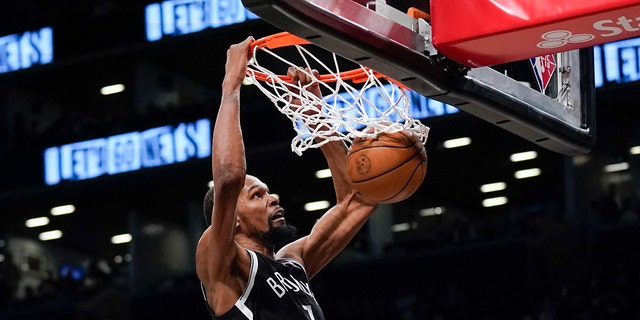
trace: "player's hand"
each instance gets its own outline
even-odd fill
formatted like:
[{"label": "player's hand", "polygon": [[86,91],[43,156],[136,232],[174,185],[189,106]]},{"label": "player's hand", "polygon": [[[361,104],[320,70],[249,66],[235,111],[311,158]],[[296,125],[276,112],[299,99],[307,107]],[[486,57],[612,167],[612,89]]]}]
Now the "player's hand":
[{"label": "player's hand", "polygon": [[239,88],[246,76],[249,49],[250,45],[254,40],[253,36],[248,36],[243,42],[231,45],[227,52],[227,59],[225,67],[225,77],[222,84],[230,87],[228,88]]},{"label": "player's hand", "polygon": [[[322,98],[320,87],[317,78],[320,73],[316,70],[310,70],[307,68],[303,71],[297,68],[291,67],[287,70],[287,75],[290,77],[293,84],[302,88],[307,92],[312,94],[319,98]],[[305,92],[301,93],[296,90],[292,90],[292,99],[291,104],[294,106],[299,106],[302,104],[298,96],[305,96]],[[314,112],[315,113],[319,112],[321,108],[321,105],[317,105],[317,110],[310,110],[306,113]]]},{"label": "player's hand", "polygon": [[303,71],[293,67],[289,67],[287,74],[291,79],[292,83],[297,84],[305,88],[308,92],[312,93],[318,97],[322,97],[321,96],[319,85],[317,78],[320,73],[316,70],[310,70],[307,68]]}]

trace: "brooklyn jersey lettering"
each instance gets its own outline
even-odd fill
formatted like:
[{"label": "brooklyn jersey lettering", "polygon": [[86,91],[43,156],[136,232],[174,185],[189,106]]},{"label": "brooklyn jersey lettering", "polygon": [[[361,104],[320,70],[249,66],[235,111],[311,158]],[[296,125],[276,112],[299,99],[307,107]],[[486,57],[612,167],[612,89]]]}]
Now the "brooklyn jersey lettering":
[{"label": "brooklyn jersey lettering", "polygon": [[285,319],[298,320],[324,320],[324,316],[309,286],[307,274],[302,265],[293,260],[273,260],[259,253],[247,250],[251,258],[251,264],[250,275],[245,290],[232,308],[226,313],[220,316],[214,316],[209,308],[213,319],[232,320],[246,319],[255,320],[281,320]]}]

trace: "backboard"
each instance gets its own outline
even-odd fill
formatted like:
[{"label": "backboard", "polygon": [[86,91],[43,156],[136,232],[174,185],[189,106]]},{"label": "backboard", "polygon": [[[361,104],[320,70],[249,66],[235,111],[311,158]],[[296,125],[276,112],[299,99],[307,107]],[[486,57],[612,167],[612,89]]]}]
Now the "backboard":
[{"label": "backboard", "polygon": [[433,45],[431,25],[428,20],[413,18],[405,14],[411,6],[429,13],[429,1],[401,0],[390,1],[332,0],[243,0],[245,7],[275,27],[290,32],[342,57],[366,66],[397,80],[421,95],[446,103],[492,123],[552,151],[568,155],[573,155],[588,152],[595,142],[595,115],[593,77],[593,57],[588,48],[487,67],[469,67],[459,63],[438,52]]}]

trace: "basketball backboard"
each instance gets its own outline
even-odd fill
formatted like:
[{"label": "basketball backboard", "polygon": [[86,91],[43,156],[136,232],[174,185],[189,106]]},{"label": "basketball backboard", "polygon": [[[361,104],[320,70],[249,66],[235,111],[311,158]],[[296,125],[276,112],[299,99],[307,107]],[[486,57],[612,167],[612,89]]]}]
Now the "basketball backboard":
[{"label": "basketball backboard", "polygon": [[320,47],[375,70],[397,80],[421,95],[449,104],[494,124],[550,150],[568,155],[588,152],[595,142],[595,117],[592,52],[588,49],[583,49],[488,67],[468,67],[438,53],[431,40],[431,26],[428,20],[414,18],[405,14],[410,6],[429,13],[429,1],[401,0],[390,1],[332,0],[243,0],[245,7],[272,25],[308,40]]}]

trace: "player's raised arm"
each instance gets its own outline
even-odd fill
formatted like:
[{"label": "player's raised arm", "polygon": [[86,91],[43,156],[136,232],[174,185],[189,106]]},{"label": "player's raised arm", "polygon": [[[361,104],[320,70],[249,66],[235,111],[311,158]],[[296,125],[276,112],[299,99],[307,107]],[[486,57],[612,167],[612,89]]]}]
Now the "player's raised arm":
[{"label": "player's raised arm", "polygon": [[[310,278],[316,274],[328,263],[345,248],[361,228],[376,208],[377,204],[363,198],[352,186],[348,177],[347,168],[347,147],[342,140],[327,142],[320,147],[326,159],[331,172],[335,191],[337,204],[326,212],[313,227],[310,234],[285,247],[278,252],[278,256],[294,258],[303,262]],[[305,89],[320,97],[320,89],[308,72],[302,72],[290,67],[288,75],[292,77],[292,81],[299,82],[303,86],[310,83]],[[314,111],[321,112],[321,105]]]},{"label": "player's raised arm", "polygon": [[233,278],[232,271],[244,267],[243,260],[248,259],[234,240],[237,216],[237,201],[245,182],[246,172],[246,163],[243,139],[240,123],[240,88],[246,72],[248,45],[254,40],[250,37],[241,43],[233,45],[227,51],[226,73],[222,85],[222,97],[214,128],[212,142],[212,168],[214,184],[213,207],[211,214],[211,225],[204,233],[199,242],[196,254],[196,263],[197,273],[205,288],[208,301],[214,312],[224,311],[232,306],[242,292],[239,282]]},{"label": "player's raised arm", "polygon": [[[353,190],[349,182],[348,178],[346,161],[347,147],[343,140],[332,140],[322,145],[321,149],[326,159],[332,175],[337,202],[339,202]],[[291,67],[286,71],[292,82],[297,84],[309,93],[321,98],[322,96],[318,81],[313,77],[318,77],[318,72],[315,70],[307,70],[303,71],[297,68]],[[316,105],[315,108],[309,107],[304,113],[308,115],[312,113],[320,114],[322,109],[322,105]],[[326,124],[309,123],[309,127],[313,130],[328,130],[328,128],[323,128]],[[295,94],[292,103],[293,106],[303,104]],[[320,142],[324,138],[316,137],[316,142]],[[297,96],[304,96],[299,94]]]}]

